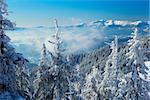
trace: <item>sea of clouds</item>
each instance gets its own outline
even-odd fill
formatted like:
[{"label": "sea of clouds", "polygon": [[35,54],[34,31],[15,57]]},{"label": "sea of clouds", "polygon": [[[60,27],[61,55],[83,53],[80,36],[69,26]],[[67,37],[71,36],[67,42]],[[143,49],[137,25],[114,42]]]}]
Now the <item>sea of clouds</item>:
[{"label": "sea of clouds", "polygon": [[[119,35],[117,36],[121,39],[127,39],[130,35],[130,34],[133,30],[135,26],[140,28],[142,34],[148,34],[149,30],[149,22],[136,21],[132,22],[126,21],[118,21],[108,20],[106,21],[102,20],[98,20],[100,21],[96,21],[89,23],[81,23],[76,25],[68,26],[64,26],[60,27],[62,40],[64,41],[64,45],[66,49],[66,52],[69,53],[83,52],[90,51],[101,46],[103,46],[105,41],[109,41],[113,39],[115,35]],[[42,49],[42,44],[45,43],[47,47],[48,50],[53,52],[53,45],[47,42],[50,40],[53,41],[52,35],[55,34],[55,28],[53,27],[40,26],[36,27],[29,27],[31,28],[17,27],[14,31],[10,30],[5,33],[11,38],[11,42],[12,44],[15,48],[17,52],[21,53],[29,60],[34,63],[37,63],[40,57],[41,47]]]}]

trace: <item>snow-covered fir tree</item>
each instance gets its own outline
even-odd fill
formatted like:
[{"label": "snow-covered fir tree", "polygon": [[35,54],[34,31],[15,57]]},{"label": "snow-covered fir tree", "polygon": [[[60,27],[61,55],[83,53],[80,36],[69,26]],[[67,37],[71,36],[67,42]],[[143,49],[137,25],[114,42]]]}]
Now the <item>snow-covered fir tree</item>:
[{"label": "snow-covered fir tree", "polygon": [[[30,75],[29,77],[30,74],[28,70],[27,72],[27,67],[28,61],[22,57],[21,53],[20,56],[18,59],[16,64],[17,64],[16,68],[16,72],[17,84],[18,91],[19,95],[20,95],[26,99],[28,100],[32,99],[32,92],[33,92],[31,88],[31,84]],[[18,55],[19,57],[19,54]]]},{"label": "snow-covered fir tree", "polygon": [[10,39],[9,37],[5,35],[5,29],[8,27],[13,27],[13,25],[10,21],[6,19],[6,15],[8,15],[7,7],[6,2],[5,0],[0,0],[0,100],[14,100],[20,95],[19,90],[19,88],[17,84],[17,76],[16,71],[18,67],[24,67],[21,65],[22,66],[18,66],[20,65],[18,64],[23,62],[22,58],[23,59],[25,60],[20,54],[15,52],[14,48],[10,45]]},{"label": "snow-covered fir tree", "polygon": [[98,98],[98,93],[97,88],[98,82],[97,78],[98,80],[97,76],[98,72],[98,68],[97,68],[94,66],[93,65],[91,73],[86,75],[85,80],[86,80],[84,84],[84,88],[82,90],[82,98],[85,100],[97,100]]},{"label": "snow-covered fir tree", "polygon": [[82,80],[80,74],[80,67],[77,63],[77,65],[73,65],[72,63],[73,59],[72,56],[68,56],[67,58],[67,62],[68,68],[69,69],[68,72],[70,73],[68,77],[69,87],[69,92],[67,93],[72,94],[69,96],[75,99],[73,100],[81,100],[82,99],[81,94],[82,87],[81,83],[82,85]]},{"label": "snow-covered fir tree", "polygon": [[50,62],[49,64],[50,60],[49,61],[48,56],[47,52],[48,54],[46,47],[44,43],[41,51],[41,56],[37,71],[36,72],[36,76],[33,82],[34,91],[33,96],[34,99],[41,100],[46,99],[50,99],[51,97],[49,96],[52,89],[51,88],[52,83],[50,79],[49,81],[50,76],[52,76],[48,73],[48,69],[50,65],[49,66]]},{"label": "snow-covered fir tree", "polygon": [[76,94],[79,96],[77,97],[82,97],[80,96],[81,92],[81,80],[82,82],[80,75],[80,68],[79,67],[81,66],[77,65],[74,67],[72,74],[71,72],[72,76],[72,78],[71,78],[73,83],[73,87],[76,92]]},{"label": "snow-covered fir tree", "polygon": [[133,33],[131,33],[132,35],[130,40],[128,41],[129,51],[126,55],[127,57],[127,63],[128,61],[127,65],[128,67],[126,68],[130,68],[128,73],[125,75],[123,80],[121,81],[120,85],[121,89],[120,87],[119,92],[120,93],[119,96],[121,99],[130,100],[146,100],[145,96],[146,97],[148,97],[147,93],[148,89],[148,84],[144,79],[147,75],[146,69],[147,70],[149,69],[145,66],[143,58],[144,58],[142,45],[141,42],[139,35],[138,29],[136,27]]},{"label": "snow-covered fir tree", "polygon": [[[5,0],[0,0],[0,99],[5,100],[3,99],[7,99],[9,98],[11,100],[13,95],[17,95],[17,91],[15,70],[15,64],[14,66],[13,61],[9,56],[14,53],[14,49],[13,47],[9,45],[10,38],[9,37],[5,35],[4,30],[5,24],[4,24],[6,20],[5,15],[7,15],[8,12],[7,12]],[[9,96],[3,98],[2,95],[4,93],[9,91],[10,93],[11,91],[12,96],[7,97]]]},{"label": "snow-covered fir tree", "polygon": [[109,56],[107,61],[106,62],[106,66],[104,70],[104,77],[102,81],[99,85],[100,86],[98,86],[101,97],[99,98],[103,99],[107,99],[111,100],[114,99],[118,89],[118,84],[119,80],[118,76],[120,73],[120,69],[118,63],[118,40],[117,36],[115,36],[115,40],[111,42],[113,43],[110,44],[111,48],[111,50],[112,50],[110,55]]},{"label": "snow-covered fir tree", "polygon": [[[65,49],[63,49],[63,43],[60,36],[60,32],[59,27],[57,21],[58,20],[55,20],[56,28],[56,33],[57,34],[53,35],[54,41],[49,41],[53,46],[54,44],[54,52],[52,52],[48,51],[48,54],[47,54],[45,45],[43,45],[41,60],[39,65],[38,74],[38,78],[36,78],[34,83],[39,84],[34,86],[38,86],[38,89],[36,89],[34,97],[36,97],[37,100],[41,100],[45,99],[56,100],[68,99],[72,100],[75,96],[74,97],[73,91],[74,91],[72,87],[71,76],[70,72],[71,67],[68,63],[66,56],[64,54]],[[51,60],[49,59],[47,59],[47,55],[49,55],[51,56]],[[42,69],[44,68],[45,70]]]},{"label": "snow-covered fir tree", "polygon": [[70,85],[68,81],[70,80],[69,78],[69,74],[70,74],[68,70],[70,69],[67,64],[67,63],[64,53],[65,49],[63,47],[63,43],[60,36],[60,28],[59,28],[57,20],[55,20],[56,33],[57,34],[53,35],[54,41],[50,41],[48,42],[54,45],[54,52],[51,53],[52,58],[53,62],[51,70],[53,70],[53,72],[52,73],[55,78],[54,79],[54,84],[53,99],[59,100],[66,99],[71,99],[71,100],[74,98],[69,98],[73,96],[69,96],[73,94],[69,92],[72,91],[68,89],[70,89],[69,86],[70,88],[69,84]]},{"label": "snow-covered fir tree", "polygon": [[[48,67],[50,64],[50,60],[49,62],[50,58],[49,60],[48,55],[47,49],[45,44],[43,44],[42,52],[41,53],[41,57],[40,61],[39,66],[44,67]],[[44,69],[43,68],[43,70],[44,70]]]}]

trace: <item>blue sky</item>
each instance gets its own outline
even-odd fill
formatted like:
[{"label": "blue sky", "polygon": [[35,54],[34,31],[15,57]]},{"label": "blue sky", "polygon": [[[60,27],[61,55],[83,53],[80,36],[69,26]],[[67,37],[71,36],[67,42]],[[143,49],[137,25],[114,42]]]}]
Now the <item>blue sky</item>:
[{"label": "blue sky", "polygon": [[147,0],[7,0],[8,5],[9,7],[8,9],[14,13],[10,13],[9,18],[16,22],[17,26],[24,26],[28,27],[31,26],[48,25],[53,26],[53,19],[56,18],[58,19],[60,24],[62,25],[66,25],[75,24],[82,22],[87,22],[95,20],[103,19],[108,20],[106,19],[126,20],[148,20],[149,16],[148,9],[149,11],[149,1]]}]

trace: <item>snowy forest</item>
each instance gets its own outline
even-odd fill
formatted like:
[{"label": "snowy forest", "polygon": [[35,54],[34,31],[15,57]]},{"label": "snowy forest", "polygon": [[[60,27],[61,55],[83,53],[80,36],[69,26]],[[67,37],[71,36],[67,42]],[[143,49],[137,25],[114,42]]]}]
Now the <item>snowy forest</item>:
[{"label": "snowy forest", "polygon": [[[90,52],[83,53],[71,54],[67,52],[67,45],[64,45],[64,40],[62,36],[63,32],[62,32],[57,19],[54,19],[55,31],[52,36],[53,40],[46,41],[53,47],[54,51],[49,50],[44,42],[41,49],[41,57],[37,59],[39,59],[38,65],[34,69],[29,69],[30,64],[31,64],[29,60],[23,56],[23,54],[17,52],[11,43],[11,40],[5,33],[7,30],[15,27],[15,24],[8,19],[7,19],[9,11],[7,9],[7,5],[5,0],[0,0],[0,100],[150,100],[150,70],[150,32],[148,28],[148,35],[143,36],[139,35],[141,31],[139,26],[134,26],[130,35],[129,39],[120,44],[121,39],[116,35],[113,36],[111,42],[105,42],[103,47],[98,48]],[[148,27],[150,24],[148,22]]]}]

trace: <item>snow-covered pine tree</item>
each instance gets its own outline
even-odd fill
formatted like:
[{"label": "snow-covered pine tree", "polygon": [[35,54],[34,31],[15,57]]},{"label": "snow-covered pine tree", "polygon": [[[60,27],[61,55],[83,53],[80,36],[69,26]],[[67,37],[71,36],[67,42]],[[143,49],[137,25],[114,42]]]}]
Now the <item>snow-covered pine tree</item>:
[{"label": "snow-covered pine tree", "polygon": [[34,77],[32,75],[33,79],[33,86],[34,90],[33,94],[33,98],[37,97],[37,94],[40,86],[39,85],[40,81],[41,82],[40,76],[41,78],[41,74],[39,70],[37,70]]},{"label": "snow-covered pine tree", "polygon": [[49,96],[47,95],[50,95],[49,91],[51,91],[51,83],[52,83],[50,79],[49,81],[49,76],[52,76],[47,73],[48,71],[49,66],[50,68],[50,63],[48,62],[50,62],[48,58],[47,50],[45,45],[44,43],[41,51],[41,55],[40,62],[38,66],[38,69],[37,69],[35,78],[33,82],[34,86],[33,84],[34,89],[33,98],[38,100],[47,99],[51,99],[47,97]]},{"label": "snow-covered pine tree", "polygon": [[122,81],[120,85],[121,87],[119,91],[120,91],[120,95],[118,96],[122,99],[129,100],[146,100],[145,97],[147,97],[147,89],[148,89],[147,87],[148,85],[146,81],[140,76],[147,76],[147,74],[146,70],[148,70],[149,69],[145,66],[143,58],[144,58],[142,45],[141,42],[139,35],[138,30],[136,27],[133,33],[131,33],[132,35],[130,40],[128,41],[129,51],[126,55],[127,57],[127,63],[126,65],[131,69],[127,69],[130,70],[128,74],[124,76],[124,81]]},{"label": "snow-covered pine tree", "polygon": [[85,100],[97,100],[98,99],[98,95],[99,95],[97,90],[98,80],[97,81],[98,77],[97,79],[98,72],[98,68],[97,68],[94,66],[93,65],[91,73],[87,74],[85,78],[86,82],[85,80],[84,88],[82,90],[82,98]]},{"label": "snow-covered pine tree", "polygon": [[[36,83],[39,85],[34,85],[39,87],[36,90],[34,96],[37,100],[44,100],[42,99],[48,100],[46,99],[55,100],[70,99],[72,100],[73,96],[72,95],[72,90],[73,92],[70,76],[70,67],[68,63],[67,65],[67,61],[66,57],[63,52],[66,50],[64,49],[63,48],[63,43],[60,36],[60,32],[59,27],[57,21],[58,20],[55,20],[56,28],[56,33],[57,34],[53,35],[54,41],[50,41],[48,42],[54,45],[54,52],[52,52],[48,51],[48,55],[50,55],[52,59],[50,60],[48,59],[47,61],[47,57],[46,50],[47,52],[45,45],[43,45],[41,61],[40,60],[39,68],[37,72],[38,72],[38,79],[37,77],[34,83]],[[47,65],[45,66],[47,66],[46,68],[42,67],[43,66]],[[47,70],[42,70],[44,68]]]},{"label": "snow-covered pine tree", "polygon": [[81,89],[82,85],[81,87],[82,81],[81,83],[82,79],[81,81],[80,70],[80,66],[78,65],[73,65],[72,61],[74,61],[73,56],[71,55],[67,57],[68,72],[70,73],[68,77],[69,89],[68,95],[69,93],[71,98],[69,99],[73,98],[75,100],[81,100],[82,99],[81,94],[82,87]]},{"label": "snow-covered pine tree", "polygon": [[[18,53],[18,58],[19,57],[16,63],[17,67],[16,65],[16,72],[17,86],[18,89],[17,89],[20,96],[24,97],[26,100],[31,100],[32,98],[32,92],[33,92],[31,88],[31,84],[30,75],[29,71],[27,71],[27,67],[28,61],[21,56],[23,55],[19,54]],[[20,55],[20,58],[19,56]]]},{"label": "snow-covered pine tree", "polygon": [[[67,64],[67,61],[64,55],[65,48],[64,50],[63,45],[63,43],[60,36],[60,28],[59,28],[57,20],[55,20],[56,33],[57,34],[53,35],[54,41],[50,41],[48,42],[54,45],[54,52],[51,53],[50,51],[50,53],[53,61],[52,68],[49,70],[51,71],[53,76],[55,77],[54,80],[54,84],[53,99],[59,100],[66,99],[71,99],[68,97],[71,97],[69,96],[73,94],[67,92],[70,92],[69,87],[69,83],[67,78],[68,78],[70,73],[69,72],[68,70],[70,69]],[[71,100],[73,99],[72,97]]]},{"label": "snow-covered pine tree", "polygon": [[6,19],[6,15],[8,15],[6,1],[4,0],[0,0],[0,99],[3,100],[13,100],[17,98],[15,97],[19,96],[19,93],[17,83],[17,76],[16,74],[17,66],[19,63],[19,61],[24,62],[19,58],[21,58],[25,59],[17,53],[16,54],[14,48],[9,44],[10,40],[10,38],[9,37],[5,35],[5,31],[6,27],[11,27],[13,26],[11,22],[12,21],[10,21]]},{"label": "snow-covered pine tree", "polygon": [[48,62],[50,62],[48,58],[47,49],[44,43],[43,45],[42,52],[41,53],[41,57],[40,61],[39,66],[42,67],[43,70],[51,64]]},{"label": "snow-covered pine tree", "polygon": [[81,91],[81,80],[82,82],[80,75],[80,67],[79,69],[80,66],[79,65],[75,65],[73,69],[71,70],[74,71],[70,74],[72,75],[71,79],[73,83],[72,82],[75,93],[76,91],[77,97],[79,97],[80,99],[81,95],[80,97]]},{"label": "snow-covered pine tree", "polygon": [[[4,23],[6,19],[4,16],[7,15],[7,12],[5,0],[0,0],[0,99],[5,100],[3,99],[8,99],[7,97],[1,98],[3,93],[8,92],[6,91],[10,91],[13,94],[11,95],[16,95],[17,93],[16,79],[15,74],[15,65],[13,63],[12,59],[10,59],[9,55],[13,53],[14,52],[14,48],[13,48],[8,44],[10,40],[10,38],[9,37],[5,35],[4,30],[5,25]],[[11,100],[12,98],[10,95],[9,98]]]},{"label": "snow-covered pine tree", "polygon": [[110,44],[111,48],[111,50],[112,50],[110,55],[109,56],[107,61],[106,62],[106,66],[104,70],[104,77],[102,81],[99,85],[100,86],[98,86],[101,97],[99,98],[104,99],[106,99],[111,100],[115,98],[116,93],[118,89],[118,83],[119,81],[118,76],[120,73],[119,69],[120,70],[118,63],[118,40],[117,36],[115,36],[115,40],[111,42],[113,43]]}]

